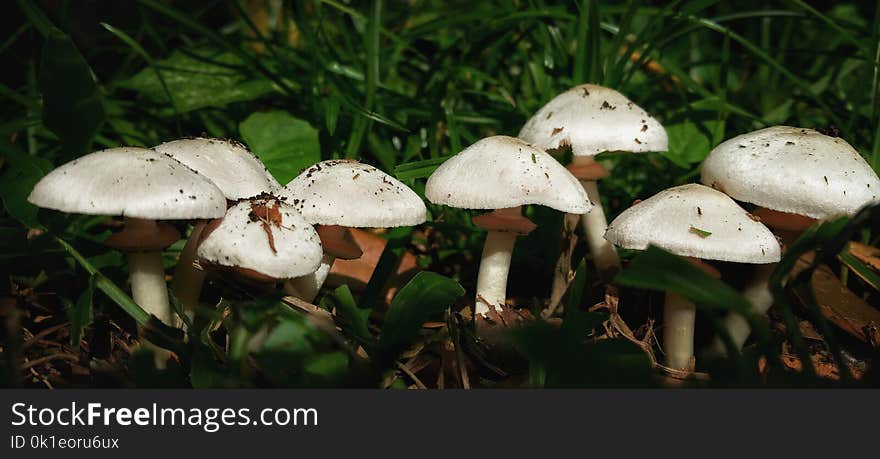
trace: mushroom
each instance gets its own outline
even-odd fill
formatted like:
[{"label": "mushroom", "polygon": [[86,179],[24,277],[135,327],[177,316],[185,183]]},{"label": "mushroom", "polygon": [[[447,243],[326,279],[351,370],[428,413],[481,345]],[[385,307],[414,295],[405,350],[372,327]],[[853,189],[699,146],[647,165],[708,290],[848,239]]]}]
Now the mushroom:
[{"label": "mushroom", "polygon": [[171,326],[177,323],[169,304],[161,251],[180,237],[175,227],[155,220],[185,220],[223,216],[226,201],[223,194],[213,183],[165,155],[149,149],[129,147],[121,147],[94,152],[56,168],[37,183],[28,198],[29,202],[41,207],[72,213],[99,215],[125,216],[125,225],[122,231],[114,234],[106,241],[107,245],[128,253],[130,279],[133,299],[149,313]]},{"label": "mushroom", "polygon": [[[641,250],[653,245],[687,258],[716,275],[715,269],[700,260],[717,260],[740,263],[764,264],[777,262],[780,258],[780,246],[772,232],[762,224],[751,218],[749,214],[724,193],[699,184],[688,184],[667,189],[625,210],[610,224],[605,236],[608,241],[620,247]],[[666,354],[666,365],[675,369],[694,370],[693,346],[695,307],[691,301],[674,293],[667,293],[664,310],[663,346]]]},{"label": "mushroom", "polygon": [[313,273],[320,266],[323,252],[317,232],[296,210],[292,205],[270,195],[263,195],[240,201],[230,207],[224,217],[213,220],[205,227],[197,249],[197,256],[210,266],[229,269],[239,278],[258,283],[275,282]]},{"label": "mushroom", "polygon": [[280,194],[303,215],[307,222],[315,225],[324,249],[324,257],[319,269],[313,274],[291,280],[285,284],[285,291],[310,302],[316,297],[336,258],[347,259],[359,258],[362,252],[348,232],[348,227],[367,228],[382,228],[417,225],[426,220],[426,208],[420,197],[403,183],[372,166],[351,160],[326,160],[308,168],[284,187]]},{"label": "mushroom", "polygon": [[520,138],[541,149],[549,151],[566,148],[571,148],[573,158],[567,169],[580,181],[590,201],[597,205],[580,217],[585,238],[597,269],[604,279],[609,280],[620,270],[620,261],[616,250],[603,237],[607,224],[597,185],[598,180],[607,176],[609,172],[594,160],[594,156],[604,152],[629,152],[633,153],[665,151],[668,144],[667,135],[662,125],[644,110],[620,93],[612,89],[592,84],[585,84],[574,87],[557,96],[536,112],[523,127],[519,134]]},{"label": "mushroom", "polygon": [[[213,182],[223,193],[228,201],[234,201],[276,191],[281,187],[260,161],[242,144],[233,140],[202,138],[186,138],[160,144],[153,149],[168,155]],[[204,271],[194,266],[197,244],[207,221],[202,220],[195,223],[186,244],[182,250],[172,279],[172,289],[177,299],[186,310],[194,310],[197,305],[204,279]]]},{"label": "mushroom", "polygon": [[[816,221],[844,215],[853,215],[863,207],[880,202],[880,179],[860,154],[843,139],[822,134],[812,129],[784,126],[775,126],[744,134],[725,141],[712,150],[702,165],[701,182],[722,191],[738,201],[748,202],[760,206],[752,212],[785,240],[793,240],[797,235]],[[756,314],[764,314],[774,302],[767,283],[776,265],[759,268],[743,292],[750,301]],[[751,332],[747,323],[741,316],[731,314],[724,320],[724,325],[736,345],[741,348]],[[724,349],[720,339],[716,338],[711,350],[723,354]]]},{"label": "mushroom", "polygon": [[521,205],[540,204],[563,212],[581,214],[593,207],[576,178],[547,153],[516,138],[504,136],[494,136],[480,140],[444,162],[428,179],[425,191],[427,199],[433,203],[466,209],[488,209],[493,211],[473,218],[474,224],[488,230],[478,274],[475,313],[485,315],[493,308],[500,308],[506,303],[506,287],[512,252],[517,236],[527,234],[535,228],[535,224],[521,214]]}]

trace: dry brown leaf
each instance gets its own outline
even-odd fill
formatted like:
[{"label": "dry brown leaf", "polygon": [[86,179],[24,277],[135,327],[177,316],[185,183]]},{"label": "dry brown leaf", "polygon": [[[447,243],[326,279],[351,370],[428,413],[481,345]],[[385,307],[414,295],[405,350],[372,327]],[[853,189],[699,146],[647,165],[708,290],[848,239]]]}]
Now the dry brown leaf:
[{"label": "dry brown leaf", "polygon": [[[823,350],[811,353],[810,359],[817,376],[824,379],[828,379],[836,381],[840,380],[840,371],[829,352]],[[788,343],[783,343],[780,359],[784,366],[788,369],[797,372],[803,371],[803,363]],[[854,380],[860,380],[864,374],[865,370],[863,365],[855,365],[851,363],[848,364],[848,368]]]},{"label": "dry brown leaf", "polygon": [[[822,265],[815,270],[811,280],[815,298],[822,314],[829,321],[856,338],[876,348],[880,343],[880,310],[876,309],[846,287],[828,266]],[[797,273],[808,267],[814,254],[806,254],[799,259],[792,273]]]}]

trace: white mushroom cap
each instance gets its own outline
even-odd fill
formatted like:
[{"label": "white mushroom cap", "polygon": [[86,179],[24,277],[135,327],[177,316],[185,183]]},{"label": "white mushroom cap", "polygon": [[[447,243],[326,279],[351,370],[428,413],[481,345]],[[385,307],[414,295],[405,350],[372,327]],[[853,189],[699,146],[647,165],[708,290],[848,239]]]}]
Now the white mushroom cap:
[{"label": "white mushroom cap", "polygon": [[493,136],[478,141],[441,164],[428,179],[425,192],[426,196],[432,203],[467,209],[496,209],[509,208],[529,204],[539,204],[567,213],[583,214],[593,208],[583,188],[575,177],[548,154],[516,138],[504,136]]},{"label": "white mushroom cap", "polygon": [[778,262],[780,258],[780,246],[774,235],[767,227],[751,218],[749,214],[726,195],[714,189],[698,184],[688,184],[667,189],[625,210],[609,226],[604,238],[622,248],[644,250],[651,244],[681,256],[745,263],[760,264]]},{"label": "white mushroom cap", "polygon": [[534,114],[527,122],[519,133],[519,137],[541,149],[550,150],[570,145],[575,156],[593,156],[606,151],[631,152],[647,152],[666,151],[668,147],[667,133],[661,124],[643,109],[615,90],[597,85],[585,84],[575,87],[555,97]]},{"label": "white mushroom cap", "polygon": [[226,208],[226,199],[222,192],[210,181],[167,156],[149,149],[130,147],[121,147],[94,152],[60,166],[41,179],[35,186],[28,198],[29,202],[38,206],[73,213],[96,215],[118,215],[146,219],[188,219],[215,218],[223,215]]},{"label": "white mushroom cap", "polygon": [[725,141],[713,149],[703,164],[701,181],[705,184],[721,190],[735,199],[778,211],[822,219],[837,215],[853,214],[866,205],[880,202],[880,179],[860,154],[843,139],[827,136],[811,129],[783,126],[775,126],[744,134]]},{"label": "white mushroom cap", "polygon": [[154,147],[154,150],[168,155],[207,178],[220,188],[229,200],[236,200],[255,196],[265,192],[274,194],[281,186],[257,157],[241,144],[232,140],[201,138],[188,138],[167,142]]},{"label": "white mushroom cap", "polygon": [[[290,205],[281,200],[272,198],[256,198],[241,201],[230,208],[219,224],[201,241],[197,253],[200,258],[217,265],[248,269],[278,279],[287,279],[306,275],[316,271],[320,265],[323,254],[319,238],[313,227]],[[273,235],[271,245],[267,230]]]},{"label": "white mushroom cap", "polygon": [[327,160],[310,167],[286,185],[280,193],[312,224],[384,228],[422,224],[426,219],[426,208],[420,197],[403,183],[372,166],[351,160]]}]

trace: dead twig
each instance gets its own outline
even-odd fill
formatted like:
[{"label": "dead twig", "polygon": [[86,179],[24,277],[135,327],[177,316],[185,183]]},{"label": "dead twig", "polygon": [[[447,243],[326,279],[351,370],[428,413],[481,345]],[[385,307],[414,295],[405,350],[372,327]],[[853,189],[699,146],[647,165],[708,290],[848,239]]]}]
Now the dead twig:
[{"label": "dead twig", "polygon": [[26,361],[22,367],[23,371],[31,368],[51,361],[60,359],[75,362],[79,361],[79,357],[73,354],[61,352],[57,353],[54,353],[37,359]]},{"label": "dead twig", "polygon": [[415,383],[418,388],[423,389],[428,389],[425,385],[406,365],[398,361],[396,364],[397,368],[401,370],[405,374]]}]

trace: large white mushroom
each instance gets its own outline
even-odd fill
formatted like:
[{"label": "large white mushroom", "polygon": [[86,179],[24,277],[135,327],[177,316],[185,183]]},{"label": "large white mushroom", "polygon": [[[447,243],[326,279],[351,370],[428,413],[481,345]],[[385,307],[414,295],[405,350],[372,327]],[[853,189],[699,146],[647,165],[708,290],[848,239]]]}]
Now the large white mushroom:
[{"label": "large white mushroom", "polygon": [[311,302],[316,297],[336,258],[353,259],[361,256],[361,251],[348,232],[348,228],[382,228],[417,225],[426,220],[426,208],[420,197],[404,184],[373,166],[350,160],[327,160],[308,168],[284,187],[280,194],[303,215],[306,221],[315,225],[324,248],[324,257],[320,267],[315,273],[292,280],[285,284],[285,291]]},{"label": "large white mushroom", "polygon": [[[816,221],[844,215],[852,215],[865,206],[880,202],[880,179],[860,154],[843,139],[826,135],[810,129],[787,126],[775,126],[744,134],[725,141],[713,149],[704,162],[701,173],[701,182],[722,191],[737,200],[761,206],[753,212],[784,238],[790,239]],[[769,265],[758,269],[743,293],[751,301],[754,313],[763,314],[772,305],[773,299],[767,283],[775,265]],[[737,347],[742,347],[750,332],[747,322],[739,315],[731,314],[725,320],[725,326]],[[714,351],[723,353],[723,346],[719,338],[713,344]]]},{"label": "large white mushroom", "polygon": [[[234,201],[259,195],[263,193],[273,193],[280,189],[280,185],[261,162],[248,149],[238,142],[230,140],[207,138],[186,138],[163,143],[153,148],[158,152],[166,154],[213,182],[223,193],[228,201]],[[204,271],[194,265],[197,245],[206,222],[202,220],[195,223],[186,244],[180,254],[178,263],[173,276],[172,287],[174,294],[183,307],[188,310],[193,310],[197,305],[204,279]]]},{"label": "large white mushroom", "polygon": [[37,183],[28,198],[29,202],[41,207],[72,213],[95,215],[125,216],[125,228],[107,239],[107,244],[128,253],[130,279],[133,299],[149,313],[170,325],[175,325],[176,321],[168,300],[161,255],[161,251],[180,237],[179,233],[170,225],[156,220],[184,220],[214,218],[224,215],[227,202],[223,194],[213,183],[165,155],[148,149],[124,147],[95,152],[60,166],[44,177]]},{"label": "large white mushroom", "polygon": [[[777,262],[780,258],[780,246],[772,232],[754,219],[728,196],[711,188],[697,184],[688,184],[667,189],[625,210],[609,226],[604,238],[622,248],[642,250],[653,244],[672,253],[690,258],[699,265],[714,270],[700,260],[707,259],[741,263],[764,264]],[[667,366],[676,369],[693,369],[693,346],[695,307],[689,300],[676,294],[667,292],[664,311],[663,345]]]},{"label": "large white mushroom", "polygon": [[628,152],[635,153],[665,151],[668,145],[667,135],[662,125],[643,109],[615,90],[597,85],[585,84],[575,87],[555,97],[534,114],[519,132],[520,138],[544,150],[571,148],[573,159],[568,168],[580,181],[589,199],[596,206],[580,217],[584,235],[596,266],[603,278],[610,279],[620,270],[620,260],[614,248],[603,237],[607,224],[597,185],[598,180],[607,176],[609,172],[594,160],[594,156],[604,152]]},{"label": "large white mushroom", "polygon": [[517,138],[502,136],[494,136],[480,140],[443,163],[428,179],[425,192],[427,199],[433,203],[459,208],[493,210],[473,219],[475,224],[488,230],[478,274],[475,313],[485,315],[492,308],[501,309],[506,301],[506,287],[512,252],[518,235],[527,234],[536,226],[521,214],[521,205],[539,204],[567,213],[582,214],[592,207],[577,179],[548,154]]}]

